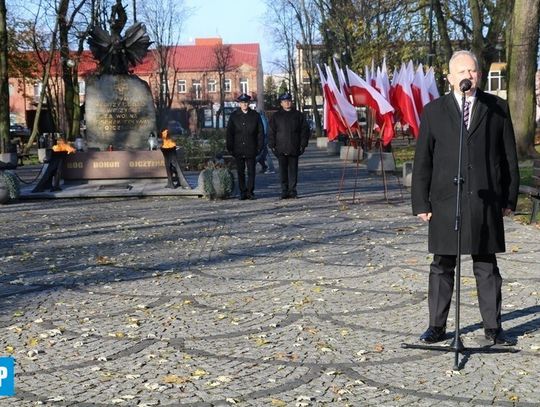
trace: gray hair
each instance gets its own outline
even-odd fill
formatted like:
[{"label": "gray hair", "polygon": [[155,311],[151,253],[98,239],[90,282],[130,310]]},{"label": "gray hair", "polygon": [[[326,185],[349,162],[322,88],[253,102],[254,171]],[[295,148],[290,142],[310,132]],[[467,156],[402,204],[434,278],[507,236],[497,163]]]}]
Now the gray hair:
[{"label": "gray hair", "polygon": [[478,60],[475,54],[470,51],[466,50],[458,50],[453,53],[448,63],[449,69],[454,60],[459,57],[465,55],[470,57],[475,63],[476,69],[478,70],[479,69],[479,65]]}]

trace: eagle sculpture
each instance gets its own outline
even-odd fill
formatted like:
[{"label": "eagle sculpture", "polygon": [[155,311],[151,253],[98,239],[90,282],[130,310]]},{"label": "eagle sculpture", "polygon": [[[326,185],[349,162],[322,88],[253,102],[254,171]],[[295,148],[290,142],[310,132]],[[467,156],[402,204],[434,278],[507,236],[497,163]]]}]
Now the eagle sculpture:
[{"label": "eagle sculpture", "polygon": [[139,22],[134,24],[126,30],[124,38],[121,36],[121,32],[125,25],[127,20],[127,14],[120,0],[117,0],[115,6],[113,4],[110,21],[110,33],[106,30],[98,26],[94,27],[90,32],[88,42],[91,51],[95,59],[99,61],[99,69],[101,74],[128,74],[131,67],[141,63],[149,48],[152,43],[149,37],[146,33],[146,29],[145,25]]}]

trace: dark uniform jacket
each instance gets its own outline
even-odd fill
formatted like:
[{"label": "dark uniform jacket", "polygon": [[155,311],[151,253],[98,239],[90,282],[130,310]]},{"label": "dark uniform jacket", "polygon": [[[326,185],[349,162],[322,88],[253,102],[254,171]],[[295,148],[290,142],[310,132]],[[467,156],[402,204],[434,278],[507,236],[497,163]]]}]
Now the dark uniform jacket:
[{"label": "dark uniform jacket", "polygon": [[286,111],[281,109],[272,115],[269,123],[268,146],[273,150],[276,155],[286,155],[297,156],[301,155],[308,144],[310,131],[304,116],[301,112],[293,109]]},{"label": "dark uniform jacket", "polygon": [[[519,174],[514,133],[507,103],[501,98],[477,90],[469,129],[464,129],[461,172],[464,180],[461,201],[461,254],[490,254],[505,251],[505,242],[502,209],[506,207],[515,211],[519,185]],[[455,231],[456,203],[456,186],[453,181],[457,173],[461,112],[453,91],[426,105],[421,118],[420,132],[416,146],[411,189],[413,214],[433,212],[429,225],[428,251],[437,254],[457,254],[457,236]]]},{"label": "dark uniform jacket", "polygon": [[230,116],[228,123],[227,130],[226,145],[227,149],[233,156],[237,157],[254,158],[263,147],[263,126],[259,113],[249,108],[248,113],[243,113],[240,109],[236,109]]}]

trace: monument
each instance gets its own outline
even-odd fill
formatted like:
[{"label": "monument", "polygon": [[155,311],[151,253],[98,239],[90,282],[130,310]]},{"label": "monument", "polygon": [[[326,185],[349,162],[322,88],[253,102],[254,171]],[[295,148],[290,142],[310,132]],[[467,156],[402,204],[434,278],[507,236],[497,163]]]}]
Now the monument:
[{"label": "monument", "polygon": [[[47,169],[31,193],[44,195],[48,189],[56,197],[78,197],[103,196],[103,189],[124,196],[142,196],[164,194],[151,187],[158,182],[148,182],[167,178],[167,184],[163,183],[163,188],[179,190],[174,195],[201,195],[200,191],[191,188],[181,169],[182,150],[171,140],[159,150],[149,147],[149,139],[157,145],[157,137],[148,138],[156,133],[156,113],[152,94],[147,83],[129,72],[130,68],[142,62],[151,43],[143,23],[136,23],[126,30],[125,36],[120,35],[127,21],[126,12],[120,0],[112,8],[110,20],[110,32],[100,27],[94,27],[90,33],[88,42],[94,57],[98,62],[98,68],[95,74],[87,78],[85,109],[87,149],[82,145],[72,151],[53,152],[52,157],[47,163]],[[87,190],[70,193],[60,189],[60,179],[66,182],[62,185],[88,185]]]},{"label": "monument", "polygon": [[120,36],[128,17],[121,2],[117,0],[111,11],[110,26],[110,33],[97,25],[91,31],[88,41],[92,54],[98,62],[98,72],[87,79],[85,109],[87,143],[89,148],[102,150],[136,150],[148,147],[147,141],[150,133],[156,133],[156,113],[152,95],[148,84],[135,75],[129,73],[129,68],[141,63],[151,43],[143,23],[136,23],[126,30],[125,36]]}]

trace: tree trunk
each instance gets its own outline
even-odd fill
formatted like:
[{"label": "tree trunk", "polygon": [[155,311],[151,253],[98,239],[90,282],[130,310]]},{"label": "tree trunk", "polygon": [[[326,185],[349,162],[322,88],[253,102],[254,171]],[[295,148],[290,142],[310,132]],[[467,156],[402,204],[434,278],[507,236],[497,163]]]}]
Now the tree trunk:
[{"label": "tree trunk", "polygon": [[24,153],[28,153],[30,147],[33,143],[37,136],[38,130],[38,125],[45,97],[46,90],[50,75],[51,66],[56,49],[56,39],[58,31],[59,26],[59,22],[57,17],[56,22],[54,29],[52,33],[51,41],[51,45],[49,53],[49,58],[45,67],[45,72],[43,73],[42,80],[43,86],[40,95],[38,104],[36,108],[36,112],[32,130],[28,143],[24,146]]},{"label": "tree trunk", "polygon": [[9,82],[7,62],[8,57],[7,53],[8,45],[8,41],[6,17],[6,9],[5,0],[0,0],[0,153],[5,153],[8,140],[9,142],[9,127],[10,123],[9,110]]},{"label": "tree trunk", "polygon": [[518,156],[524,158],[538,155],[534,147],[535,125],[535,76],[537,68],[538,41],[539,35],[538,29],[540,22],[540,0],[515,0],[511,23],[511,34],[507,36],[511,42],[509,42],[508,62],[508,100],[515,132]]}]

